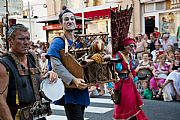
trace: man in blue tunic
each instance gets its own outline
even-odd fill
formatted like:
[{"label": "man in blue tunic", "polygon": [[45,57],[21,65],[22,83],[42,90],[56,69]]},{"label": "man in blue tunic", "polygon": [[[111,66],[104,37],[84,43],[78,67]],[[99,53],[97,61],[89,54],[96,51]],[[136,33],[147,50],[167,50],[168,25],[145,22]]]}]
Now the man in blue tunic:
[{"label": "man in blue tunic", "polygon": [[[54,38],[49,48],[47,53],[47,57],[49,60],[49,70],[53,69],[63,81],[65,83],[70,86],[73,84],[77,87],[75,88],[66,88],[65,90],[65,94],[63,98],[64,102],[64,106],[66,114],[68,120],[84,120],[84,113],[85,107],[87,107],[90,103],[89,96],[88,92],[87,85],[83,79],[79,78],[77,78],[70,73],[62,63],[61,60],[60,50],[66,49],[65,45],[71,46],[73,42],[74,38],[74,29],[76,28],[76,24],[75,17],[74,13],[69,10],[68,10],[65,6],[59,16],[59,20],[63,27],[63,30],[64,34],[62,38],[58,37]],[[75,47],[81,47],[81,45],[77,44],[76,43]]]}]

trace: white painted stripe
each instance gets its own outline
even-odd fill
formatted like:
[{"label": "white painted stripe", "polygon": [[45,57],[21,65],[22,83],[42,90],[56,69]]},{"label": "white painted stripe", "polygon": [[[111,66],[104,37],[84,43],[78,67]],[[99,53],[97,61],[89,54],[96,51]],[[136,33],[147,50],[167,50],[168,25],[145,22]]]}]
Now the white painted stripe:
[{"label": "white painted stripe", "polygon": [[85,112],[96,113],[105,113],[109,111],[113,110],[113,108],[109,108],[101,107],[90,107],[92,106],[88,107],[87,108],[85,111]]},{"label": "white painted stripe", "polygon": [[[54,115],[49,115],[51,116],[47,116],[46,119],[49,120],[67,120],[66,116]],[[85,118],[85,120],[88,120],[88,118]]]},{"label": "white painted stripe", "polygon": [[100,103],[109,104],[113,104],[113,101],[110,99],[96,98],[90,98],[90,102],[93,103]]},{"label": "white painted stripe", "polygon": [[[113,110],[113,108],[99,107],[94,107],[90,106],[86,108],[88,109],[85,110],[85,112],[96,113],[105,113],[109,111]],[[64,110],[64,107],[62,106],[51,104],[50,107],[51,105],[51,109],[56,110]]]},{"label": "white painted stripe", "polygon": [[59,105],[50,104],[51,109],[58,110],[64,110],[64,107]]}]

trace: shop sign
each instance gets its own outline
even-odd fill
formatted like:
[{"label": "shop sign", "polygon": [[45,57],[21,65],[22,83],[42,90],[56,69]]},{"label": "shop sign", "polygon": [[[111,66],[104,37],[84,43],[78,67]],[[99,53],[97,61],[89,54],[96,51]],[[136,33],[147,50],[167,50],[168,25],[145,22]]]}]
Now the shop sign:
[{"label": "shop sign", "polygon": [[[81,29],[82,29],[82,24],[78,24],[77,23],[76,28]],[[87,29],[87,24],[86,25],[85,23],[84,28]]]},{"label": "shop sign", "polygon": [[[61,30],[62,29],[62,25],[60,24],[51,24],[53,25],[43,26],[43,30]],[[82,25],[81,24],[77,24],[77,29],[82,29]],[[86,29],[87,28],[87,24],[85,24],[84,28]]]},{"label": "shop sign", "polygon": [[62,26],[59,24],[52,24],[54,25],[43,26],[43,30],[55,30],[62,29]]},{"label": "shop sign", "polygon": [[180,8],[180,0],[171,0],[171,9]]},{"label": "shop sign", "polygon": [[140,3],[151,3],[162,2],[166,0],[140,0]]},{"label": "shop sign", "polygon": [[[96,10],[94,11],[84,12],[84,17],[87,18],[91,19],[92,20],[105,19],[109,19],[110,17],[110,9],[108,8],[109,9]],[[82,17],[82,13],[77,13],[74,15],[81,17]],[[112,8],[112,10],[116,10],[118,8],[116,7],[114,8]]]}]

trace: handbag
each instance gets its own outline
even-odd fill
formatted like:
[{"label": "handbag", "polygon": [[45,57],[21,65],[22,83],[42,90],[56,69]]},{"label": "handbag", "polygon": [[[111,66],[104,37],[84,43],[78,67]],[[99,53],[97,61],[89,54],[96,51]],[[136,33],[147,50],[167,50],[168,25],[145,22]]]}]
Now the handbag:
[{"label": "handbag", "polygon": [[122,82],[119,88],[120,89],[115,90],[117,89],[113,89],[113,93],[111,94],[111,98],[114,103],[114,104],[119,105],[121,101],[121,92],[124,81],[124,79],[122,79]]},{"label": "handbag", "polygon": [[143,69],[139,70],[137,75],[140,81],[141,80],[146,80],[148,78],[149,80],[152,76],[152,74],[151,70],[147,69]]}]

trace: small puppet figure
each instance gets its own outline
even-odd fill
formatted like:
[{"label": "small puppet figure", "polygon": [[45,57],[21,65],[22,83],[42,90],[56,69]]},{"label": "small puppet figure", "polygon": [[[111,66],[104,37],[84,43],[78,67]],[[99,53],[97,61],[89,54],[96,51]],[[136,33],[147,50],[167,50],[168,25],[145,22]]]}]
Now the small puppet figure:
[{"label": "small puppet figure", "polygon": [[99,39],[93,41],[90,47],[90,59],[91,59],[100,64],[100,63],[104,62],[103,54],[104,48],[105,43],[102,41],[103,40],[99,38]]}]

